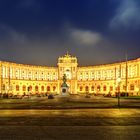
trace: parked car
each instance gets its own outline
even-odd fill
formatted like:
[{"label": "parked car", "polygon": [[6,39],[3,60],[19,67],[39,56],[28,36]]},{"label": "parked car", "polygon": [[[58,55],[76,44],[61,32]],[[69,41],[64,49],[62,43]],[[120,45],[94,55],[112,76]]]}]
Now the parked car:
[{"label": "parked car", "polygon": [[48,99],[54,99],[54,96],[51,94],[49,94],[48,97]]},{"label": "parked car", "polygon": [[109,93],[107,94],[102,95],[105,97],[112,97],[111,93]]},{"label": "parked car", "polygon": [[22,95],[14,95],[13,94],[12,99],[22,99]]},{"label": "parked car", "polygon": [[31,97],[28,95],[23,95],[22,97],[23,99],[27,99]]},{"label": "parked car", "polygon": [[[120,97],[124,97],[129,96],[129,93],[125,92],[120,92]],[[118,92],[115,93],[116,97],[118,97]]]},{"label": "parked car", "polygon": [[3,96],[3,98],[8,99],[8,93],[4,93]]}]

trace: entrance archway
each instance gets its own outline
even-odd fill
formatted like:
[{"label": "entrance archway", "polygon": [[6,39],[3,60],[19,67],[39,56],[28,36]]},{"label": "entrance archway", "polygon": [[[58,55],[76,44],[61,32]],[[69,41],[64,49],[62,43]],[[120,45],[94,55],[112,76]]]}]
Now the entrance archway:
[{"label": "entrance archway", "polygon": [[85,88],[86,93],[87,92],[89,91],[89,87],[87,85]]}]

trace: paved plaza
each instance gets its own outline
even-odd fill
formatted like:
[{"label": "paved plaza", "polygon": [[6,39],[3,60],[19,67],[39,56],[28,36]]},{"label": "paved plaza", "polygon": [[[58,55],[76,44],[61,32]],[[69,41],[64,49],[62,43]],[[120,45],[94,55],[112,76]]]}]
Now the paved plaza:
[{"label": "paved plaza", "polygon": [[[118,98],[105,97],[101,96],[90,96],[90,98],[85,98],[85,95],[79,96],[80,95],[75,95],[73,96],[67,97],[63,97],[55,96],[54,99],[48,99],[48,97],[34,97],[19,99],[0,99],[0,109],[70,109],[87,108],[118,108]],[[140,108],[140,98],[136,97],[138,98],[121,98],[120,101],[120,107],[123,108]]]},{"label": "paved plaza", "polygon": [[108,140],[131,140],[136,139],[134,140],[139,140],[140,136],[139,130],[140,128],[140,109],[68,109],[70,110],[64,109],[66,110],[0,110],[0,140],[31,140],[29,139],[36,140],[69,140],[73,139],[82,140],[89,140],[93,139],[98,140],[103,139]]},{"label": "paved plaza", "polygon": [[139,129],[140,131],[140,126],[85,126],[56,126],[58,127],[52,126],[8,126],[0,127],[0,139],[3,140],[76,140],[74,139],[79,140],[139,140],[140,136]]},{"label": "paved plaza", "polygon": [[81,140],[92,140],[90,139],[99,140],[101,139],[106,140],[139,140],[140,136],[139,129],[140,131],[140,108],[139,110],[140,103],[140,99],[121,99],[121,106],[122,107],[118,108],[117,103],[117,98],[96,97],[86,98],[83,96],[72,96],[69,98],[62,98],[56,97],[53,99],[47,99],[47,97],[40,98],[18,99],[1,99],[0,104],[0,140],[62,140],[70,140],[74,139]]}]

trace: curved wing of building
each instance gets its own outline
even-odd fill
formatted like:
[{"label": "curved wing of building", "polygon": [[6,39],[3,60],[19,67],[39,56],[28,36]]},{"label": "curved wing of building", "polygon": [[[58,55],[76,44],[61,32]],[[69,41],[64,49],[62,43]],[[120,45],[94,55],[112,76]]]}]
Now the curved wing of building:
[{"label": "curved wing of building", "polygon": [[55,93],[59,94],[61,90],[62,79],[64,74],[66,74],[67,80],[67,84],[69,87],[69,91],[71,94],[84,93],[95,93],[106,94],[110,93],[113,94],[118,91],[124,92],[128,92],[130,96],[131,95],[135,95],[140,94],[140,58],[132,60],[125,62],[110,64],[95,66],[91,66],[79,67],[78,65],[77,58],[72,56],[67,53],[67,54],[63,56],[58,58],[58,62],[57,67],[37,66],[20,64],[8,62],[0,61],[0,93],[9,93],[18,94],[33,93],[31,94],[38,93]]}]

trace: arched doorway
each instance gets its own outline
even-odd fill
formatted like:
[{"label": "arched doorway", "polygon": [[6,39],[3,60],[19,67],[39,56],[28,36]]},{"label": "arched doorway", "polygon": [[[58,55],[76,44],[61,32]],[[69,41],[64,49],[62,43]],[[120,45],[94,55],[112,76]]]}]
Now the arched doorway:
[{"label": "arched doorway", "polygon": [[19,91],[19,85],[16,85],[16,91]]},{"label": "arched doorway", "polygon": [[44,86],[41,86],[41,91],[44,91]]},{"label": "arched doorway", "polygon": [[57,91],[56,90],[56,86],[53,86],[53,92]]},{"label": "arched doorway", "polygon": [[50,90],[50,86],[47,86],[47,92],[51,91]]},{"label": "arched doorway", "polygon": [[81,85],[80,87],[80,91],[83,91],[83,87]]},{"label": "arched doorway", "polygon": [[98,93],[101,89],[100,85],[98,85],[97,87],[97,91]]},{"label": "arched doorway", "polygon": [[37,93],[38,89],[38,86],[35,86],[35,90]]},{"label": "arched doorway", "polygon": [[103,86],[103,91],[106,91],[106,85]]},{"label": "arched doorway", "polygon": [[94,86],[92,86],[91,89],[91,91],[94,91]]},{"label": "arched doorway", "polygon": [[27,86],[23,85],[22,90],[25,91],[26,91],[26,87]]},{"label": "arched doorway", "polygon": [[87,85],[85,88],[86,93],[87,92],[89,92],[89,87]]},{"label": "arched doorway", "polygon": [[28,88],[28,91],[32,91],[32,87],[31,84]]}]

